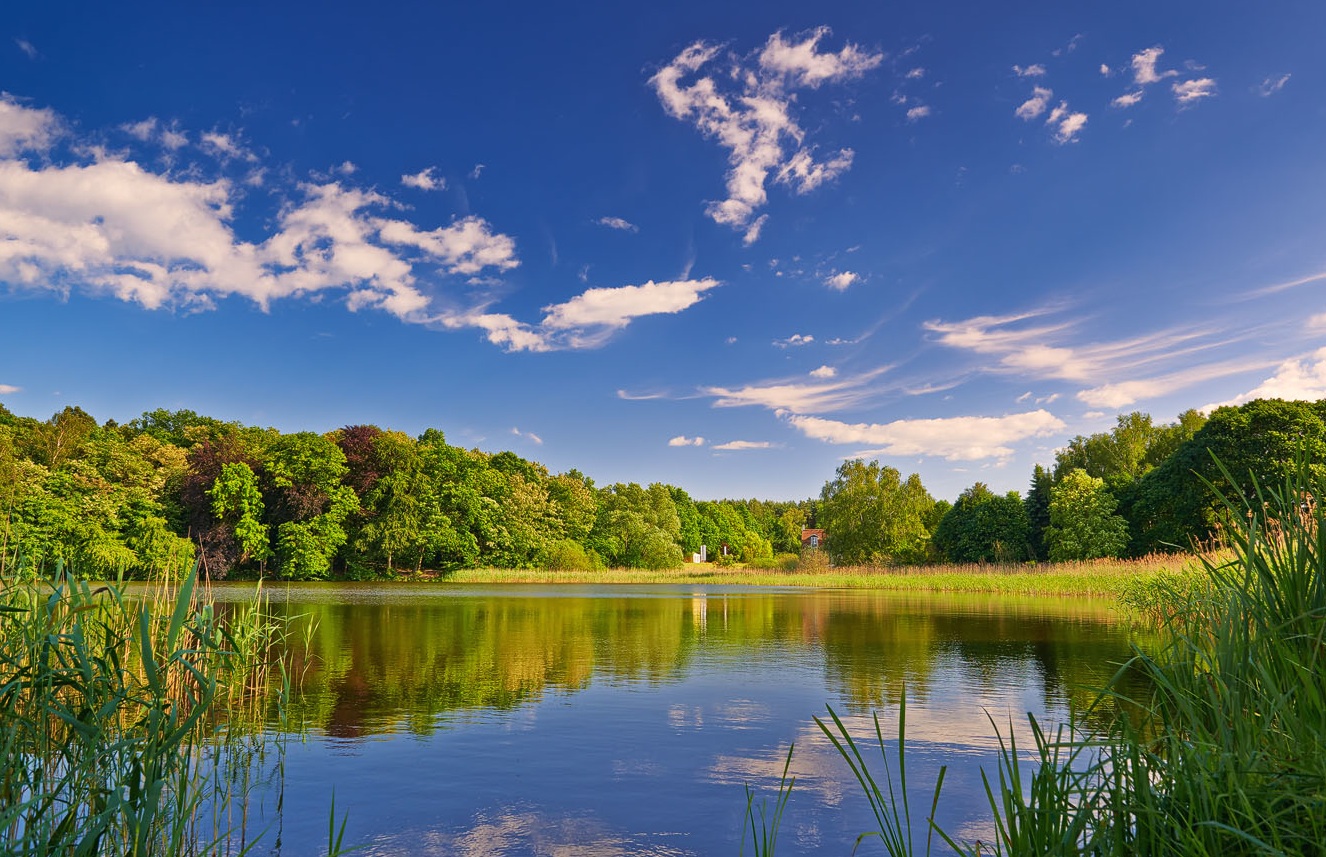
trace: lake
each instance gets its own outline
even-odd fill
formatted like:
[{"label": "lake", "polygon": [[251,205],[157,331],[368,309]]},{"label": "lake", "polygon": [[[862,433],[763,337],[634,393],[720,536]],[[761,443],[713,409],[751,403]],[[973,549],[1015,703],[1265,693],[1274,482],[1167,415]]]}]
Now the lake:
[{"label": "lake", "polygon": [[[834,590],[675,586],[477,586],[393,584],[275,584],[267,589],[276,610],[313,621],[311,636],[297,646],[282,777],[251,811],[250,828],[267,828],[259,854],[312,855],[324,852],[333,792],[337,816],[347,812],[346,841],[370,855],[737,855],[749,786],[771,807],[790,745],[795,784],[780,834],[779,855],[846,855],[874,821],[851,773],[812,719],[834,707],[880,767],[871,714],[877,712],[892,754],[899,702],[906,694],[909,774],[916,829],[922,836],[939,765],[949,766],[937,820],[951,835],[989,839],[988,816],[979,770],[993,771],[998,739],[992,721],[1030,747],[1026,712],[1053,724],[1089,702],[1130,653],[1128,628],[1105,602]],[[213,591],[221,602],[248,598],[250,586],[218,583]],[[885,853],[878,842],[866,841],[858,853]]]}]

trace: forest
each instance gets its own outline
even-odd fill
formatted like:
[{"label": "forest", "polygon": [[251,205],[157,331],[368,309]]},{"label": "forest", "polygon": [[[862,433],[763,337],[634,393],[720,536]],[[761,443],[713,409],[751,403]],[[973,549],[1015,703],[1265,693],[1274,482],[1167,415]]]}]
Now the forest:
[{"label": "forest", "polygon": [[676,568],[704,545],[713,561],[767,567],[798,560],[803,526],[825,528],[827,558],[840,565],[1053,561],[1142,555],[1217,542],[1228,527],[1217,493],[1283,477],[1301,450],[1314,462],[1326,461],[1326,402],[1255,401],[1203,415],[1191,410],[1166,425],[1141,412],[1120,415],[1111,431],[1073,438],[1048,466],[1036,466],[1025,493],[997,494],[978,481],[952,502],[933,499],[917,477],[874,462],[848,461],[827,481],[819,497],[799,501],[695,500],[679,487],[662,483],[598,485],[577,470],[556,474],[511,452],[492,453],[452,446],[436,428],[415,437],[370,425],[348,426],[322,434],[246,426],[185,411],[154,410],[125,424],[98,421],[79,407],[69,406],[44,421],[14,414],[0,404],[0,576],[35,575],[58,564],[88,578],[176,576],[197,563],[209,578],[272,576],[290,580],[373,579],[468,568]]}]

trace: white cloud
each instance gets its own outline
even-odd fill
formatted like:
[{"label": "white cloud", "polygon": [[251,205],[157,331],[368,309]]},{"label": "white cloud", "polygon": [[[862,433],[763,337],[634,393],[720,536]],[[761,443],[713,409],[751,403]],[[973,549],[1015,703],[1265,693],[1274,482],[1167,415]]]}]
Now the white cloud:
[{"label": "white cloud", "polygon": [[813,378],[823,379],[834,378],[837,374],[837,370],[833,367],[826,365],[822,365],[809,373]]},{"label": "white cloud", "polygon": [[0,384],[0,395],[4,395],[13,394],[21,392],[22,388],[17,386],[5,384]]},{"label": "white cloud", "polygon": [[1061,101],[1046,120],[1046,124],[1055,128],[1054,138],[1057,143],[1063,144],[1077,142],[1077,136],[1088,120],[1087,114],[1079,112],[1070,112],[1066,101]]},{"label": "white cloud", "polygon": [[1275,373],[1256,387],[1224,402],[1209,404],[1201,409],[1207,413],[1222,405],[1238,405],[1255,399],[1274,398],[1289,400],[1319,401],[1326,398],[1326,348],[1321,348],[1310,354],[1288,360],[1280,364]]},{"label": "white cloud", "polygon": [[911,108],[907,111],[906,116],[908,120],[913,122],[931,115],[932,111],[930,107],[926,105],[920,105]]},{"label": "white cloud", "polygon": [[1216,81],[1210,77],[1176,83],[1172,86],[1172,90],[1180,106],[1190,106],[1205,98],[1214,96],[1216,92]]},{"label": "white cloud", "polygon": [[526,439],[537,445],[542,445],[543,441],[540,436],[532,432],[522,431],[518,427],[513,427],[511,431],[512,434],[518,437]]},{"label": "white cloud", "polygon": [[[1039,379],[1057,379],[1090,385],[1077,398],[1095,407],[1114,407],[1186,387],[1192,383],[1251,369],[1246,363],[1216,363],[1156,376],[1150,374],[1206,351],[1228,345],[1233,339],[1221,331],[1184,328],[1163,330],[1120,340],[1100,342],[1083,341],[1074,322],[1027,324],[1054,312],[1047,309],[1012,315],[979,317],[957,322],[928,322],[923,327],[938,335],[939,343],[987,357],[983,367],[987,371]],[[1137,380],[1128,377],[1148,373],[1149,377]]]},{"label": "white cloud", "polygon": [[759,238],[763,228],[768,219],[768,215],[759,215],[749,226],[744,233],[742,239],[743,246],[749,246],[755,243]]},{"label": "white cloud", "polygon": [[1326,330],[1326,313],[1318,313],[1309,317],[1306,323],[1306,327],[1312,331],[1321,331]]},{"label": "white cloud", "polygon": [[1265,79],[1258,89],[1259,94],[1263,97],[1268,97],[1284,88],[1291,76],[1287,73],[1275,78],[1269,77]]},{"label": "white cloud", "polygon": [[702,299],[703,293],[720,285],[719,281],[709,278],[697,280],[672,281],[657,283],[651,280],[642,285],[630,285],[612,288],[592,288],[564,303],[545,307],[546,315],[542,323],[545,329],[560,331],[579,330],[598,327],[614,329],[623,327],[637,317],[658,314],[674,314],[690,307]]},{"label": "white cloud", "polygon": [[[649,80],[669,115],[690,123],[729,152],[729,170],[726,176],[727,198],[707,204],[707,213],[714,221],[742,232],[747,245],[758,239],[760,222],[755,213],[767,203],[767,181],[788,185],[796,193],[805,194],[850,169],[854,153],[847,148],[819,159],[792,113],[796,100],[795,91],[857,78],[880,65],[883,54],[868,52],[850,43],[837,52],[820,52],[819,43],[830,31],[823,26],[788,41],[781,31],[773,34],[755,58],[723,55],[720,47],[700,41],[689,46]],[[701,75],[701,69],[712,63],[722,66],[718,75]]]},{"label": "white cloud", "polygon": [[741,451],[771,449],[775,446],[772,442],[764,441],[756,441],[736,440],[712,446],[712,449],[719,451]]},{"label": "white cloud", "polygon": [[406,174],[401,176],[400,180],[402,184],[408,187],[424,191],[433,191],[445,189],[447,185],[444,177],[436,175],[437,167],[431,166],[415,174]]},{"label": "white cloud", "polygon": [[834,272],[834,274],[825,278],[824,283],[831,288],[839,291],[843,291],[860,280],[859,275],[850,271]]},{"label": "white cloud", "polygon": [[813,335],[805,334],[794,334],[784,339],[778,340],[774,340],[772,344],[779,348],[798,347],[808,345],[815,341]]},{"label": "white cloud", "polygon": [[1041,64],[1035,64],[1025,67],[1018,65],[1012,67],[1016,75],[1023,78],[1044,76],[1046,72],[1045,66]]},{"label": "white cloud", "polygon": [[36,109],[25,106],[8,93],[0,92],[0,157],[8,157],[24,151],[44,151],[50,146],[53,140],[60,132],[60,124],[54,112],[48,109]]},{"label": "white cloud", "polygon": [[352,161],[346,160],[332,169],[333,173],[346,177],[352,176],[358,171],[358,167]]},{"label": "white cloud", "polygon": [[1126,108],[1134,106],[1142,100],[1144,92],[1142,89],[1137,91],[1126,93],[1117,97],[1111,101],[1111,105],[1118,108]]},{"label": "white cloud", "polygon": [[229,160],[233,159],[254,162],[258,160],[257,156],[239,143],[233,136],[215,130],[202,133],[200,139],[202,148],[207,152],[223,160]]},{"label": "white cloud", "polygon": [[616,230],[632,232],[639,232],[638,227],[632,223],[622,218],[613,216],[604,216],[595,221],[600,225]]},{"label": "white cloud", "polygon": [[867,445],[874,448],[858,453],[861,457],[934,455],[951,461],[1006,458],[1013,454],[1012,444],[1028,439],[1048,436],[1065,429],[1064,422],[1043,409],[998,417],[960,417],[902,420],[881,424],[853,424],[811,416],[789,415],[787,421],[808,437],[835,444]]},{"label": "white cloud", "polygon": [[1113,71],[1109,65],[1102,63],[1099,68],[1099,73],[1103,76],[1108,77],[1112,75]]},{"label": "white cloud", "polygon": [[39,56],[39,52],[35,46],[28,40],[20,38],[15,38],[13,43],[30,59],[37,59]]},{"label": "white cloud", "polygon": [[926,73],[926,69],[919,67],[910,69],[904,77],[909,80],[918,80],[923,78]]},{"label": "white cloud", "polygon": [[1039,116],[1044,113],[1053,94],[1051,89],[1038,86],[1034,88],[1032,97],[1019,106],[1015,112],[1016,116],[1025,120],[1030,120]]},{"label": "white cloud", "polygon": [[469,177],[474,180],[478,180],[480,177],[482,172],[486,167],[486,165],[482,163],[477,163],[469,173]]},{"label": "white cloud", "polygon": [[706,441],[703,437],[699,437],[689,438],[683,435],[680,435],[669,439],[668,446],[673,447],[685,447],[689,446],[700,447],[704,445]]},{"label": "white cloud", "polygon": [[759,382],[736,389],[717,387],[702,388],[701,393],[714,399],[713,407],[734,407],[759,406],[775,411],[801,414],[831,412],[858,406],[881,393],[872,383],[890,367],[885,367],[857,375],[840,379],[808,383],[799,378]]},{"label": "white cloud", "polygon": [[406,221],[381,219],[374,221],[384,242],[395,245],[413,247],[423,252],[428,260],[440,264],[448,273],[470,275],[477,274],[487,268],[503,271],[511,270],[520,264],[516,256],[514,239],[502,234],[493,232],[490,225],[481,217],[471,216],[456,221],[446,227],[423,231]]},{"label": "white cloud", "polygon": [[1156,65],[1164,50],[1162,46],[1155,46],[1134,54],[1131,60],[1135,83],[1143,86],[1161,81],[1166,78],[1177,76],[1178,72],[1174,70],[1157,71]]}]

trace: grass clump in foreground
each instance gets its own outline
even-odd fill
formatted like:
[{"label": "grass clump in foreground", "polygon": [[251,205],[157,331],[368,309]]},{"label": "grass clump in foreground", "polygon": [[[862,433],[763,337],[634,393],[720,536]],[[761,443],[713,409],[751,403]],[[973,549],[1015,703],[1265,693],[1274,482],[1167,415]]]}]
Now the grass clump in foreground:
[{"label": "grass clump in foreground", "polygon": [[91,587],[57,570],[53,578],[33,584],[6,583],[0,591],[0,760],[0,851],[6,854],[117,855],[242,854],[253,845],[247,841],[249,791],[274,768],[266,754],[282,752],[280,739],[270,745],[261,728],[272,684],[285,688],[283,662],[269,657],[287,629],[266,615],[261,598],[222,619],[197,591],[195,571],[177,588],[130,601],[114,586]]},{"label": "grass clump in foreground", "polygon": [[[1326,479],[1304,459],[1282,485],[1254,487],[1252,496],[1221,498],[1230,519],[1243,522],[1230,537],[1232,555],[1202,559],[1203,577],[1163,583],[1139,605],[1160,621],[1163,644],[1153,655],[1138,650],[1099,699],[1090,722],[1085,714],[1051,733],[1031,717],[1034,749],[1025,759],[1013,739],[1000,736],[1000,756],[995,775],[982,771],[994,834],[989,842],[957,842],[934,823],[944,773],[942,769],[922,831],[915,828],[907,806],[905,782],[896,793],[883,735],[876,734],[885,767],[878,781],[838,717],[819,724],[854,772],[881,826],[859,838],[878,837],[890,855],[912,855],[923,832],[929,853],[932,834],[963,855],[1326,855],[1326,526]],[[1128,672],[1145,677],[1146,697],[1126,698],[1121,679]],[[760,845],[775,835],[752,839],[757,854],[772,854]],[[900,727],[896,754],[905,758],[904,727]]]}]

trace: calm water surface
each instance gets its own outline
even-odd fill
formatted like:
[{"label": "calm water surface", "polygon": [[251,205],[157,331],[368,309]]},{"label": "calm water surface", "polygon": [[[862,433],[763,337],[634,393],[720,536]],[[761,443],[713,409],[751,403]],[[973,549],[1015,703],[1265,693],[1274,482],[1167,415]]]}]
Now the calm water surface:
[{"label": "calm water surface", "polygon": [[[771,803],[790,745],[796,782],[779,841],[779,854],[847,855],[872,819],[850,773],[811,719],[833,706],[861,740],[873,737],[872,713],[878,711],[886,738],[896,737],[898,701],[906,694],[909,779],[921,831],[939,764],[950,766],[938,820],[958,837],[989,837],[979,768],[994,769],[995,722],[1030,746],[1025,713],[1054,722],[1086,703],[1129,654],[1129,634],[1106,604],[1046,600],[722,587],[367,585],[279,585],[268,590],[275,608],[316,621],[309,651],[296,657],[297,696],[291,711],[304,728],[285,750],[282,808],[271,794],[261,802],[265,849],[285,855],[314,855],[324,851],[333,790],[337,813],[348,812],[346,839],[367,854],[530,855],[737,855],[748,784]],[[249,587],[220,585],[218,600],[247,598]],[[884,853],[873,840],[857,853]]]}]

